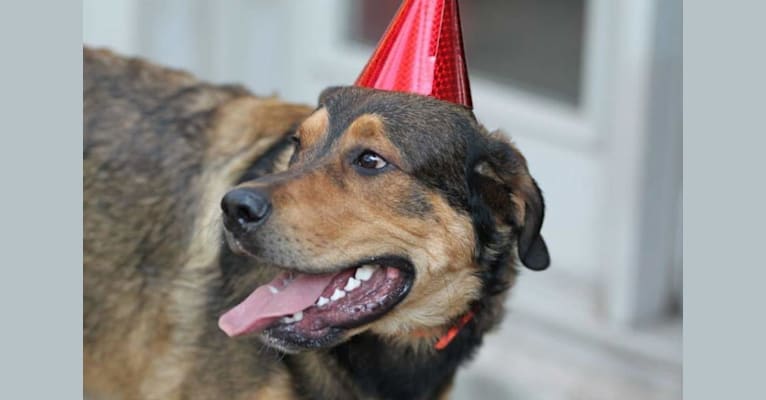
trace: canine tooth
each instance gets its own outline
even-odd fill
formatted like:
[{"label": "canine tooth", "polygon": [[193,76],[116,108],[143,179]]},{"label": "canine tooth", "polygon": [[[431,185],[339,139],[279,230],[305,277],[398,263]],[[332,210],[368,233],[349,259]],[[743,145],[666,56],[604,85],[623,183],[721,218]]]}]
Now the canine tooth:
[{"label": "canine tooth", "polygon": [[345,287],[344,288],[345,291],[351,291],[357,288],[361,285],[361,281],[358,280],[353,277],[350,277]]},{"label": "canine tooth", "polygon": [[277,288],[271,285],[268,286],[268,287],[271,293],[274,294],[278,293],[280,291]]},{"label": "canine tooth", "polygon": [[341,290],[336,288],[330,299],[331,301],[335,301],[344,297],[345,297],[346,293],[345,291]]},{"label": "canine tooth", "polygon": [[301,311],[298,312],[293,314],[292,317],[292,321],[295,322],[301,321],[303,318],[303,312]]},{"label": "canine tooth", "polygon": [[294,322],[293,318],[289,317],[284,317],[280,319],[281,322],[286,324]]},{"label": "canine tooth", "polygon": [[356,280],[366,281],[370,279],[374,273],[379,267],[372,265],[365,265],[356,269],[355,276]]},{"label": "canine tooth", "polygon": [[320,296],[317,301],[316,304],[321,307],[322,306],[330,302],[330,300],[329,299],[322,296]]}]

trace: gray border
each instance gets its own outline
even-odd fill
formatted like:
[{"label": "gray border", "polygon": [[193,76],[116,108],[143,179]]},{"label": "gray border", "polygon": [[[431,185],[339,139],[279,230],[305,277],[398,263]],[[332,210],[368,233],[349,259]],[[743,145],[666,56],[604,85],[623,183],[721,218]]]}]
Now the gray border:
[{"label": "gray border", "polygon": [[763,156],[766,149],[766,129],[763,122],[766,117],[766,53],[764,49],[766,3],[755,1],[702,2],[685,1],[684,25],[684,263],[689,267],[684,269],[684,391],[687,399],[746,399],[765,398],[764,365],[766,358],[766,312],[762,309],[765,303],[766,265],[760,252],[764,247],[764,207],[766,200]]},{"label": "gray border", "polygon": [[[766,267],[757,253],[763,246],[763,207],[765,200],[762,154],[766,148],[764,74],[766,63],[763,44],[766,3],[749,2],[749,9],[730,2],[685,2],[684,7],[684,185],[684,235],[685,287],[684,375],[686,399],[756,398],[764,393],[762,361],[766,358],[763,285],[766,281]],[[82,234],[81,181],[81,4],[51,1],[44,5],[34,2],[5,3],[0,15],[0,46],[3,50],[0,99],[5,134],[0,136],[3,158],[0,176],[6,184],[2,210],[5,267],[0,304],[5,323],[2,338],[4,376],[0,398],[81,398],[82,353],[81,240]]]},{"label": "gray border", "polygon": [[2,120],[0,180],[4,183],[1,203],[3,274],[0,292],[0,312],[3,318],[0,357],[3,377],[0,386],[0,399],[43,399],[82,398],[82,201],[82,86],[81,53],[82,11],[80,3],[63,1],[31,2],[3,2],[0,12],[0,47],[2,53],[0,73],[0,113]]}]

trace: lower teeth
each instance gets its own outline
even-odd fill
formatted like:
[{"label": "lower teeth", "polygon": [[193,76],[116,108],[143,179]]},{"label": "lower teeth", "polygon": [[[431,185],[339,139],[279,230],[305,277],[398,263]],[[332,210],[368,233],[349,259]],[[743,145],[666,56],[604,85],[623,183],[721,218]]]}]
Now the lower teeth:
[{"label": "lower teeth", "polygon": [[286,323],[300,322],[303,318],[303,313],[304,312],[300,311],[290,316],[292,317],[283,317],[280,322]]}]

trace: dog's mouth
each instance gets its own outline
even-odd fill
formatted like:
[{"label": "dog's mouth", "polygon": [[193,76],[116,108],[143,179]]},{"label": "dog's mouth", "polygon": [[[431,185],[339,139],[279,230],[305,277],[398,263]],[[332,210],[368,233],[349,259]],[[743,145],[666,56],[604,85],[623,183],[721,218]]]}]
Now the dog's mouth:
[{"label": "dog's mouth", "polygon": [[269,283],[259,287],[243,301],[221,316],[218,326],[231,337],[262,332],[269,338],[309,347],[320,346],[344,330],[355,328],[378,319],[393,308],[408,294],[414,279],[414,269],[409,261],[400,257],[376,257],[336,272],[323,274],[310,274],[294,272],[283,272]]}]

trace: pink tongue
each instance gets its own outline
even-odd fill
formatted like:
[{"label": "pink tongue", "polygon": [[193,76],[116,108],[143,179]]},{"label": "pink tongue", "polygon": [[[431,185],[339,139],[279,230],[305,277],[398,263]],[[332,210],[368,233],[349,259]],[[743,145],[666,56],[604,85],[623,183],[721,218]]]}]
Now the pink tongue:
[{"label": "pink tongue", "polygon": [[[329,285],[336,273],[319,275],[295,274],[295,278],[285,284],[288,274],[281,274],[268,284],[259,287],[242,302],[221,316],[218,325],[230,337],[265,329],[274,321],[280,317],[290,315],[303,310],[314,304],[325,288]],[[269,286],[279,290],[274,294]]]}]

